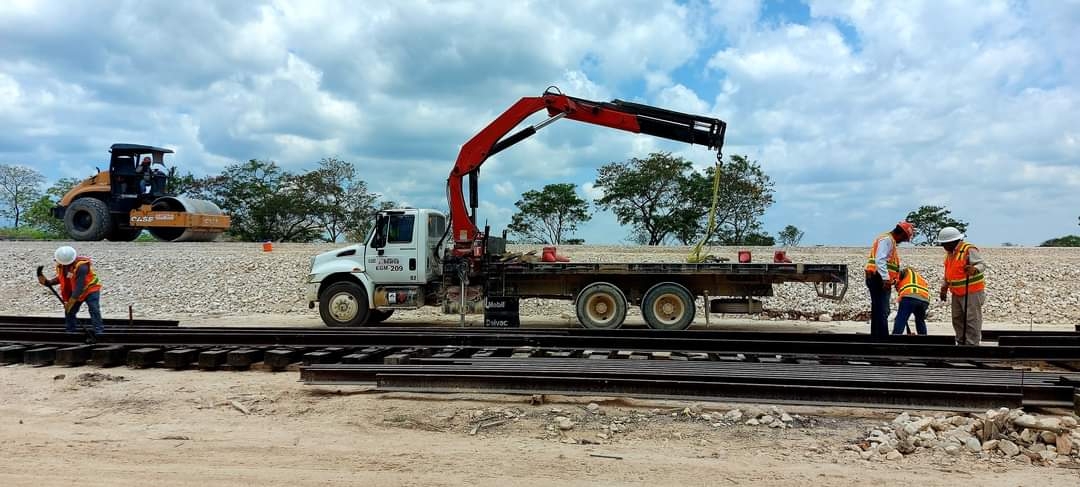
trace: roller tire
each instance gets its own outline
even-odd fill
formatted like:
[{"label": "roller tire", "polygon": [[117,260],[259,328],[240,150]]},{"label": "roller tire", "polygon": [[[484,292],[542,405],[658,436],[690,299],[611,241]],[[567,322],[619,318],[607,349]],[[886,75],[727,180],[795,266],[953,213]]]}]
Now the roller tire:
[{"label": "roller tire", "polygon": [[320,318],[329,327],[358,327],[367,324],[371,314],[371,310],[368,305],[368,300],[365,290],[359,285],[352,282],[345,281],[331,284],[320,294],[319,301]]},{"label": "roller tire", "polygon": [[82,197],[71,203],[65,211],[64,219],[65,229],[72,239],[78,241],[103,241],[113,229],[112,217],[106,203],[98,199],[90,197]]},{"label": "roller tire", "polygon": [[628,306],[625,296],[619,288],[606,282],[597,282],[587,286],[579,292],[575,303],[575,307],[578,320],[585,328],[596,329],[617,329],[625,322]]},{"label": "roller tire", "polygon": [[115,225],[107,238],[109,241],[120,242],[128,242],[136,240],[142,233],[143,229],[139,228],[131,228],[123,229]]},{"label": "roller tire", "polygon": [[666,282],[655,285],[647,291],[641,302],[641,309],[643,317],[650,328],[662,330],[684,330],[693,322],[696,312],[696,303],[692,294],[683,286],[676,283]]}]

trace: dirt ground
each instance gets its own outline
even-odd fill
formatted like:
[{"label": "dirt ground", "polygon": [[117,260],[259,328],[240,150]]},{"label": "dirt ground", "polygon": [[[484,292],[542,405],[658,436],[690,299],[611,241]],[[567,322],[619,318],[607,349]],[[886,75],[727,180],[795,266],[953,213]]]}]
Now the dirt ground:
[{"label": "dirt ground", "polygon": [[[798,419],[795,427],[782,430],[690,418],[678,412],[691,404],[591,398],[547,397],[544,405],[532,405],[522,396],[426,395],[372,393],[359,386],[339,389],[303,386],[295,372],[219,372],[9,366],[0,369],[0,486],[103,485],[382,485],[792,485],[889,485],[1080,486],[1080,470],[1030,466],[1002,459],[1000,463],[921,451],[897,461],[869,462],[843,447],[875,425],[892,418],[897,411],[830,408],[783,407]],[[554,427],[557,416],[565,416],[577,423],[567,432]],[[705,404],[702,414],[719,413],[737,405]],[[602,428],[613,420],[624,425],[618,432]],[[590,413],[585,406],[592,400],[600,405],[599,413]]]}]

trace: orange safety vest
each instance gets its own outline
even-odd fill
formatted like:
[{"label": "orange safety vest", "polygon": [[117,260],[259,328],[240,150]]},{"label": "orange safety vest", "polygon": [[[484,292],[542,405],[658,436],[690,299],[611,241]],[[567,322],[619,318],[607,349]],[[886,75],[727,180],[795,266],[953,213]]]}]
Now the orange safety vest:
[{"label": "orange safety vest", "polygon": [[876,261],[876,257],[879,243],[886,237],[893,241],[893,247],[887,259],[887,271],[889,280],[894,281],[898,280],[900,268],[900,261],[895,240],[888,231],[876,238],[871,248],[868,259],[867,264],[865,268],[866,272],[873,274],[878,272]]},{"label": "orange safety vest", "polygon": [[56,274],[58,278],[61,291],[61,297],[66,302],[71,298],[71,294],[76,286],[75,280],[80,266],[87,266],[87,273],[84,280],[83,292],[77,297],[77,301],[84,301],[88,295],[94,292],[99,291],[102,287],[93,269],[89,258],[80,256],[69,266],[56,265]]},{"label": "orange safety vest", "polygon": [[961,242],[951,253],[947,254],[944,262],[945,270],[945,279],[953,296],[963,296],[968,292],[974,293],[985,290],[985,279],[983,273],[977,271],[974,275],[968,276],[964,268],[968,263],[970,250],[978,248],[966,242]]},{"label": "orange safety vest", "polygon": [[908,269],[902,276],[897,284],[898,294],[898,301],[906,297],[910,297],[930,302],[928,282],[918,273],[913,269]]}]

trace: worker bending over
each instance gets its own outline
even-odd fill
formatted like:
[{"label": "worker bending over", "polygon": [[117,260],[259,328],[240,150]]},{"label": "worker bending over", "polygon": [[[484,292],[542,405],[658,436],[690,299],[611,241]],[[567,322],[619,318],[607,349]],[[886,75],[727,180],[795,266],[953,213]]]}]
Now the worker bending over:
[{"label": "worker bending over", "polygon": [[926,318],[930,300],[928,281],[911,267],[906,267],[901,270],[896,286],[898,294],[898,309],[893,328],[892,334],[896,335],[903,334],[908,325],[908,320],[910,316],[914,315],[917,333],[922,336],[927,334]]},{"label": "worker bending over", "polygon": [[982,307],[985,302],[985,272],[986,266],[977,248],[969,243],[963,241],[964,235],[955,227],[945,227],[939,231],[937,241],[947,253],[944,263],[944,281],[940,289],[940,299],[945,302],[947,294],[951,293],[952,322],[957,345],[977,345],[981,342],[982,314]]},{"label": "worker bending over", "polygon": [[76,315],[83,301],[87,304],[95,334],[103,334],[104,328],[100,310],[100,291],[102,287],[93,269],[90,258],[83,256],[78,256],[75,249],[69,246],[64,246],[57,249],[54,254],[54,259],[56,263],[56,277],[48,279],[41,275],[37,276],[42,285],[49,286],[60,284],[60,295],[65,307],[65,326],[67,332],[72,333],[77,331],[77,324]]}]

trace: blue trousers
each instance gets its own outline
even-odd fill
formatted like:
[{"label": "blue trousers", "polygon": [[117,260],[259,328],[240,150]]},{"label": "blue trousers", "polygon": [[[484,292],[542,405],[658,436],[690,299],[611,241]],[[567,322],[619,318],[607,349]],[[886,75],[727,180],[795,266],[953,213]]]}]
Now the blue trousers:
[{"label": "blue trousers", "polygon": [[73,333],[79,331],[76,316],[83,302],[87,304],[89,311],[93,328],[95,334],[102,334],[104,331],[104,327],[100,309],[100,292],[93,292],[88,295],[85,300],[81,302],[77,301],[73,306],[70,313],[66,314],[65,319],[66,332]]},{"label": "blue trousers", "polygon": [[884,282],[879,274],[875,273],[866,278],[866,284],[870,295],[871,303],[871,335],[876,336],[885,336],[889,334],[888,317],[890,310],[891,288],[884,286]]},{"label": "blue trousers", "polygon": [[895,318],[892,334],[897,335],[904,333],[910,316],[914,314],[916,325],[916,330],[919,335],[927,335],[926,318],[929,302],[910,297],[905,297],[900,300],[898,308],[898,312]]}]

